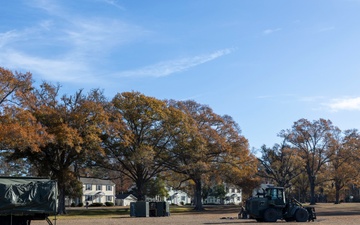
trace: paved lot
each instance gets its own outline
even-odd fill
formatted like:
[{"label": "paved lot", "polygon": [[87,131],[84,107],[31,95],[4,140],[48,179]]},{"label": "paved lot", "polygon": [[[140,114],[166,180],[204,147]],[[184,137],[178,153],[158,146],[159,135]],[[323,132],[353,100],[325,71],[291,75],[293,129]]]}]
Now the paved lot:
[{"label": "paved lot", "polygon": [[[118,216],[102,218],[82,218],[78,219],[62,218],[56,221],[56,225],[120,225],[118,224],[133,225],[151,224],[158,225],[222,225],[220,224],[229,225],[248,225],[255,224],[260,225],[273,224],[275,223],[258,223],[254,220],[237,219],[236,216],[237,216],[236,212],[223,210],[217,210],[219,211],[213,210],[203,213],[179,214],[173,214],[168,217],[162,217],[132,218],[129,216]],[[360,204],[357,203],[336,205],[328,203],[330,204],[322,205],[316,207],[318,218],[315,222],[306,223],[304,224],[325,225],[330,225],[334,224],[339,225],[356,225],[360,224]],[[46,225],[47,221],[33,221],[31,225]],[[278,221],[277,224],[286,224],[288,225],[295,224],[299,225],[301,223],[292,222]]]}]

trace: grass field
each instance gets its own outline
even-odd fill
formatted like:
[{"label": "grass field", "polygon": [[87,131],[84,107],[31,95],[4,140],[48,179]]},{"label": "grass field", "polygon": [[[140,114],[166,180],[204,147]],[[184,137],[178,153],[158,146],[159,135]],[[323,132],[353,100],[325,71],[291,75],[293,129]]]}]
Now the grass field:
[{"label": "grass field", "polygon": [[[258,223],[254,220],[246,219],[238,219],[236,214],[240,211],[238,206],[205,206],[206,211],[200,212],[193,211],[191,207],[185,206],[183,207],[171,207],[170,210],[171,215],[168,217],[130,217],[130,213],[129,208],[123,207],[113,207],[91,208],[87,209],[83,207],[81,208],[68,208],[68,215],[60,216],[55,218],[50,216],[50,220],[57,225],[90,225],[94,224],[99,225],[116,225],[120,224],[133,225],[145,224],[164,225],[246,225],[259,224],[264,225],[275,223]],[[336,205],[331,203],[323,203],[315,205],[317,217],[313,225],[356,225],[360,224],[360,203],[344,203]],[[279,220],[276,224],[297,225],[302,223],[291,222],[287,222]],[[46,225],[46,221],[32,221],[30,225]]]},{"label": "grass field", "polygon": [[[87,209],[84,207],[77,207],[67,208],[67,214],[65,215],[59,216],[57,217],[64,218],[73,218],[78,217],[76,218],[85,217],[107,217],[120,216],[118,215],[125,216],[130,216],[130,209],[131,208],[127,207],[109,206],[111,207],[90,207]],[[193,208],[189,206],[170,206],[170,212],[173,213],[184,213],[188,212],[189,213],[193,212]],[[238,206],[234,207],[232,207],[233,209],[238,208]]]},{"label": "grass field", "polygon": [[[70,218],[93,217],[103,217],[126,216],[130,216],[130,211],[129,207],[124,207],[113,206],[109,207],[90,207],[87,209],[84,207],[77,207],[67,208],[67,215],[59,216],[57,217],[64,218]],[[341,215],[360,215],[360,203],[344,203],[340,204],[326,203],[319,203],[314,206],[318,215],[320,216]],[[188,214],[205,214],[212,213],[210,214],[234,213],[234,217],[239,211],[239,206],[216,205],[206,206],[203,212],[195,212],[191,206],[170,206],[170,213],[173,214],[185,213]]]}]

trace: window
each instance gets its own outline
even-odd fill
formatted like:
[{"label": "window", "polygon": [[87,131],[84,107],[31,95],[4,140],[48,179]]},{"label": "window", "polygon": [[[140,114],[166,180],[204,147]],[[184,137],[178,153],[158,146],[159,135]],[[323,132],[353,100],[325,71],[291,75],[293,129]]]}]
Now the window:
[{"label": "window", "polygon": [[93,200],[93,196],[89,195],[85,195],[85,201],[92,201]]},{"label": "window", "polygon": [[111,185],[107,185],[106,187],[106,191],[112,191],[112,186]]},{"label": "window", "polygon": [[92,190],[92,185],[90,184],[86,184],[86,190]]},{"label": "window", "polygon": [[185,201],[186,199],[186,197],[185,196],[181,196],[181,201]]},{"label": "window", "polygon": [[102,190],[102,185],[96,185],[96,190]]},{"label": "window", "polygon": [[106,201],[108,202],[112,202],[112,196],[106,196]]}]

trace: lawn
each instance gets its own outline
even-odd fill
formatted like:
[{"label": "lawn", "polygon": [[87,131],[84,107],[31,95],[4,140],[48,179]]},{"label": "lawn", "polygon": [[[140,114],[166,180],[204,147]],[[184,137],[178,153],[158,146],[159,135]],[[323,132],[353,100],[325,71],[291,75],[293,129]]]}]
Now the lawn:
[{"label": "lawn", "polygon": [[[86,209],[85,207],[71,207],[66,209],[67,213],[66,215],[57,216],[63,218],[69,217],[67,218],[96,217],[110,217],[123,215],[125,216],[129,216],[130,214],[130,208],[128,207],[110,206],[108,207],[90,207]],[[179,213],[192,212],[193,208],[189,206],[170,206],[170,212],[173,213]]]},{"label": "lawn", "polygon": [[[84,207],[78,207],[68,208],[68,215],[57,216],[56,221],[56,225],[87,225],[91,224],[102,225],[116,225],[123,224],[132,225],[145,224],[168,225],[202,225],[206,224],[223,225],[235,224],[242,225],[252,225],[282,224],[295,225],[301,223],[278,221],[278,223],[258,223],[254,220],[248,219],[238,219],[237,215],[239,211],[239,206],[205,206],[206,211],[200,212],[195,212],[191,206],[171,206],[170,211],[171,215],[168,217],[130,217],[130,211],[128,207],[121,207],[115,206],[113,207],[90,207],[87,209]],[[356,225],[360,224],[360,203],[344,203],[336,205],[332,203],[321,203],[315,205],[317,216],[315,223],[318,225]],[[44,225],[45,221],[32,221],[31,225]],[[55,222],[55,217],[48,217],[51,221]],[[312,223],[302,223],[305,224],[314,224]]]},{"label": "lawn", "polygon": [[[73,207],[67,208],[67,215],[56,216],[61,219],[92,218],[102,218],[125,217],[130,217],[130,207],[109,206],[111,207],[90,207],[87,209],[84,207]],[[360,203],[344,203],[340,204],[326,203],[319,203],[314,206],[316,210],[317,216],[333,216],[360,215]],[[183,213],[188,214],[213,214],[232,213],[235,217],[239,211],[239,206],[210,205],[212,206],[204,206],[206,211],[198,212],[194,211],[192,206],[170,206],[170,212],[173,216],[173,214],[179,214]]]}]

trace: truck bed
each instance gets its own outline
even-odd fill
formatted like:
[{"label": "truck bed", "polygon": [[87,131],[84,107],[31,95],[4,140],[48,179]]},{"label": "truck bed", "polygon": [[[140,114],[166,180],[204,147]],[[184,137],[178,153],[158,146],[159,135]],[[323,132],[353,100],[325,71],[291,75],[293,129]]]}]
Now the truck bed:
[{"label": "truck bed", "polygon": [[49,179],[38,178],[20,177],[0,177],[0,215],[4,216],[9,215],[32,215],[55,214],[57,206],[57,182]]}]

